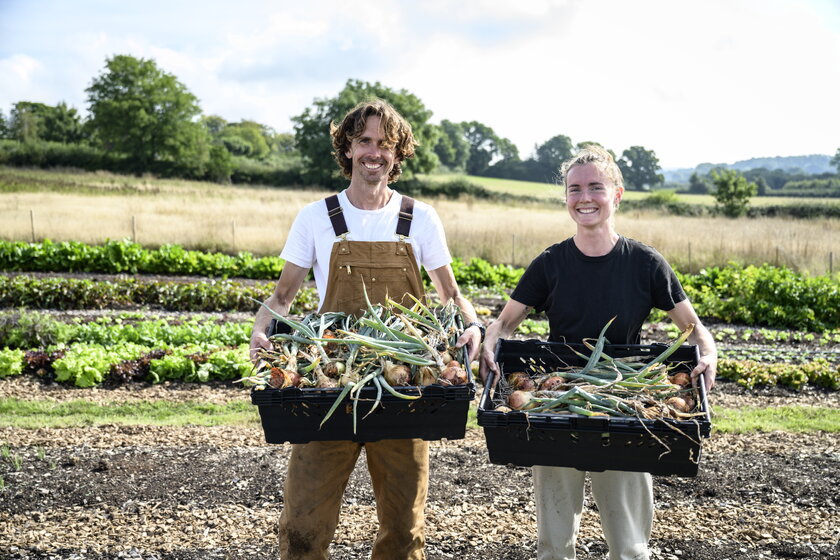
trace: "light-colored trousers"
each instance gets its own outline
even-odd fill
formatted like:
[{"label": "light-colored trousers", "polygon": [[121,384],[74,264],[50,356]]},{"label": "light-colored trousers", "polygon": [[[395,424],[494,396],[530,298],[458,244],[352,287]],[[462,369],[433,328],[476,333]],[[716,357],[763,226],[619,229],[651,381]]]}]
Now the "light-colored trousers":
[{"label": "light-colored trousers", "polygon": [[[649,560],[648,542],[650,538],[653,519],[653,501],[652,478],[649,473],[614,471],[590,472],[592,492],[600,514],[602,528],[609,550],[609,560]],[[587,473],[573,468],[534,466],[533,473],[538,531],[538,560],[572,560],[576,559],[575,546],[583,508],[585,478]]]}]

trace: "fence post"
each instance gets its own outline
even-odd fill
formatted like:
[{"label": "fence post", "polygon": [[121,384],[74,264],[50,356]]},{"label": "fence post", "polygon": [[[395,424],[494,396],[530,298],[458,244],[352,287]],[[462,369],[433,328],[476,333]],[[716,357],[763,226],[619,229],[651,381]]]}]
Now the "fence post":
[{"label": "fence post", "polygon": [[512,234],[512,251],[511,266],[515,266],[515,234]]},{"label": "fence post", "polygon": [[691,247],[691,243],[689,240],[688,245],[688,272],[689,274],[693,274],[692,265],[692,256]]},{"label": "fence post", "polygon": [[136,227],[136,218],[133,214],[131,218],[132,237],[132,241],[136,243],[137,242]]},{"label": "fence post", "polygon": [[34,214],[34,210],[30,209],[30,217],[31,233],[32,243],[34,244],[36,241],[35,235]]}]

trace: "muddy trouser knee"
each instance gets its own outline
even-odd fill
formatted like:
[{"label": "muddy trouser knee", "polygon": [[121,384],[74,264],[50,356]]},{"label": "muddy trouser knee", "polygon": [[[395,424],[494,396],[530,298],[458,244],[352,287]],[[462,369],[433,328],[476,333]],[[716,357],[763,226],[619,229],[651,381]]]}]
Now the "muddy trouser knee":
[{"label": "muddy trouser knee", "polygon": [[365,444],[365,452],[376,501],[379,531],[372,550],[371,560],[423,560],[425,540],[424,510],[428,489],[429,459],[429,443],[423,440],[412,439],[408,440],[384,440]]},{"label": "muddy trouser knee", "polygon": [[584,492],[585,472],[570,468],[541,466],[534,466],[532,470],[535,490],[535,501],[538,530],[537,560],[575,560],[575,543],[580,524],[584,500]]},{"label": "muddy trouser knee", "polygon": [[328,550],[337,526],[342,498],[349,479],[361,450],[361,444],[347,441],[326,441],[293,445],[284,488],[284,506],[280,518],[280,559],[285,560],[327,560]]},{"label": "muddy trouser knee", "polygon": [[648,544],[653,524],[653,501],[652,476],[648,473],[614,471],[590,472],[593,496],[599,511],[603,530],[609,549],[609,560],[649,560]]}]

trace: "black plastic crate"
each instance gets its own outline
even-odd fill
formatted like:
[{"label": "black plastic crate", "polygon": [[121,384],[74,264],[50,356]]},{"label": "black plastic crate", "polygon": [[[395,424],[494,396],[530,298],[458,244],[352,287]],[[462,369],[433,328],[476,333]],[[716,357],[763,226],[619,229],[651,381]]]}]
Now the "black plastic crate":
[{"label": "black plastic crate", "polygon": [[[367,386],[362,389],[356,412],[357,424],[355,433],[353,429],[353,401],[346,398],[321,428],[321,423],[342,389],[296,388],[251,390],[251,403],[258,406],[262,425],[267,443],[301,443],[338,440],[363,442],[390,439],[420,438],[425,440],[462,439],[465,433],[469,405],[475,396],[475,385],[465,348],[463,358],[470,381],[464,385],[448,387],[437,385],[422,387],[394,387],[397,391],[409,395],[422,395],[418,399],[404,400],[383,391],[379,406],[368,416],[376,398],[376,388]],[[268,333],[283,332],[285,324],[273,320]]]},{"label": "black plastic crate", "polygon": [[[656,475],[696,476],[701,456],[702,438],[709,438],[711,429],[706,392],[700,379],[698,407],[706,415],[689,420],[655,420],[613,417],[592,417],[520,411],[504,412],[497,411],[493,402],[495,381],[491,372],[480,400],[477,416],[478,423],[484,430],[490,461],[495,464],[563,466],[588,471],[613,470],[647,472]],[[496,358],[503,376],[518,370],[534,376],[566,366],[581,366],[586,362],[572,351],[588,355],[592,352],[581,344],[568,344],[533,340],[521,341],[501,339],[496,348]],[[613,358],[642,357],[652,361],[668,347],[662,344],[648,345],[606,345],[603,352]],[[698,361],[697,346],[683,344],[665,362],[675,365],[675,371],[691,371]]]}]

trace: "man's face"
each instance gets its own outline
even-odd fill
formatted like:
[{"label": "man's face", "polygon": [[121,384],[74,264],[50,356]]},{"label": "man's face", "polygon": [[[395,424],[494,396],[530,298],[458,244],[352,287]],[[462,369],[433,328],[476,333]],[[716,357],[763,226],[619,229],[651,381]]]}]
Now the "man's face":
[{"label": "man's face", "polygon": [[352,171],[351,182],[360,181],[372,185],[387,181],[396,159],[394,147],[384,148],[385,139],[381,126],[381,118],[377,116],[369,116],[366,121],[365,129],[359,137],[353,139],[349,149],[345,155],[352,160]]}]

